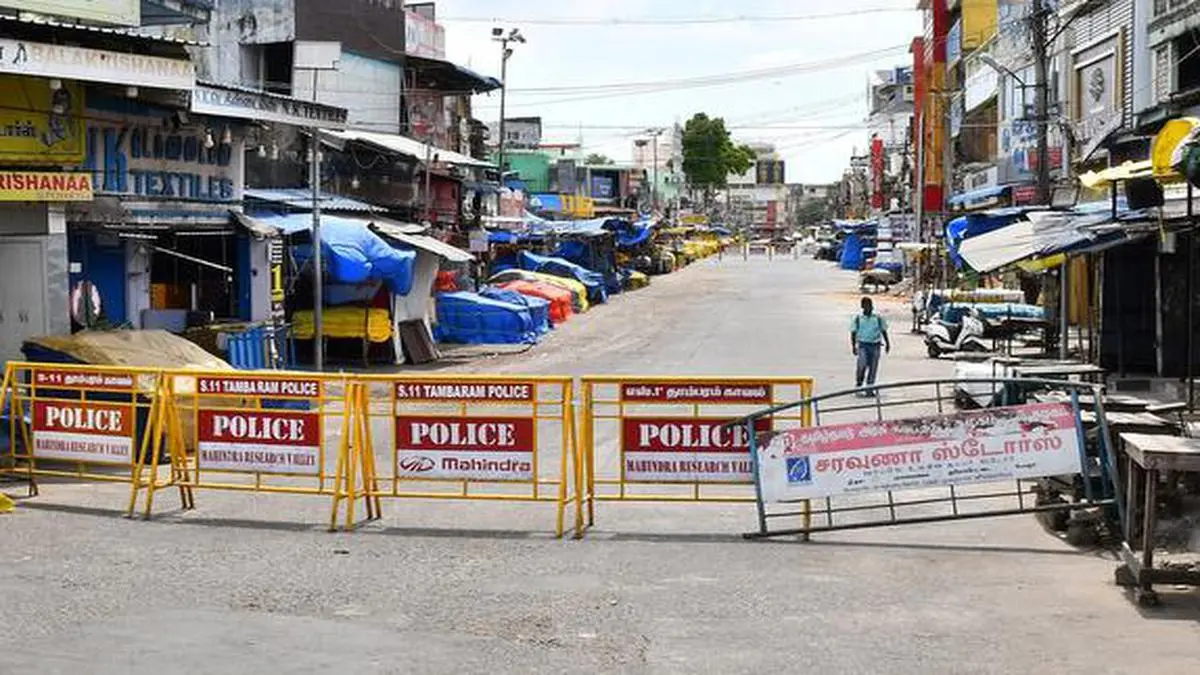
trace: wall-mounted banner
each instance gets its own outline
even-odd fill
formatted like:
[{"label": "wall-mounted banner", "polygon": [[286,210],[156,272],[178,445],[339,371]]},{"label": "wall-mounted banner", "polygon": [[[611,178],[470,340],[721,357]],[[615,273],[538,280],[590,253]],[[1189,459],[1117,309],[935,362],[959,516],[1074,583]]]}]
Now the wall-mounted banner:
[{"label": "wall-mounted banner", "polygon": [[0,73],[86,81],[144,87],[190,90],[195,86],[195,71],[193,63],[189,60],[128,53],[73,46],[0,38]]},{"label": "wall-mounted banner", "polygon": [[816,427],[761,434],[758,448],[760,479],[764,501],[774,503],[835,496],[1074,474],[1081,471],[1079,440],[1072,406],[1064,404],[1034,404],[928,417]]},{"label": "wall-mounted banner", "polygon": [[83,161],[85,148],[83,119],[84,89],[75,82],[59,82],[57,89],[52,88],[50,81],[38,78],[14,76],[0,76],[0,101],[6,102],[0,109],[0,160],[20,165],[31,164],[71,165]]},{"label": "wall-mounted banner", "polygon": [[22,171],[0,171],[0,202],[24,201],[37,202],[90,201],[94,198],[90,174],[83,173]]}]

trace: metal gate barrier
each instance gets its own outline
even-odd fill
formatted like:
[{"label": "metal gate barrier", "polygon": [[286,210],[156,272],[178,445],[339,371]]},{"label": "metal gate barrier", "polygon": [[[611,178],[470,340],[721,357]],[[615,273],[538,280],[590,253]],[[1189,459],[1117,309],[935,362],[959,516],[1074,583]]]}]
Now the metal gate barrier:
[{"label": "metal gate barrier", "polygon": [[[1116,484],[1115,462],[1099,385],[1079,382],[1024,379],[947,379],[878,385],[878,396],[864,401],[859,390],[830,393],[759,411],[736,422],[743,430],[786,411],[812,407],[813,428],[750,434],[758,510],[758,530],[745,535],[749,538],[797,535],[807,540],[812,533],[1023,514],[1070,514],[1085,510],[1102,515],[1100,519],[1075,521],[1086,528],[1105,518],[1120,523],[1125,513]],[[957,388],[966,386],[992,387],[994,406],[971,410],[953,410],[954,402],[965,400]],[[1007,405],[1032,389],[1067,391],[1069,403],[1048,402]],[[1083,413],[1080,406],[1081,394],[1094,401],[1094,412]],[[798,519],[785,526],[774,526],[782,519]]]},{"label": "metal gate barrier", "polygon": [[[555,533],[563,536],[568,503],[575,502],[575,535],[582,534],[580,463],[575,426],[574,385],[571,377],[454,376],[363,376],[357,404],[365,422],[359,446],[363,459],[364,492],[378,511],[380,498],[440,499],[554,503],[556,507]],[[384,459],[384,472],[377,471],[377,459]]]},{"label": "metal gate barrier", "polygon": [[[357,477],[365,468],[359,455],[352,450],[359,427],[354,404],[361,386],[347,376],[261,371],[252,374],[235,371],[170,371],[164,374],[161,412],[149,436],[155,458],[164,441],[170,458],[170,480],[167,484],[179,488],[183,509],[195,509],[194,491],[200,489],[324,496],[331,499],[330,529],[336,529],[341,503],[347,502],[345,528],[353,529],[355,499],[366,497]],[[163,486],[151,481],[141,481],[147,483],[144,516],[151,516],[155,491]],[[367,518],[378,517],[373,504],[367,499]],[[135,469],[135,478],[142,474],[141,462]],[[152,477],[158,468],[151,466]]]},{"label": "metal gate barrier", "polygon": [[[753,483],[750,453],[752,433],[731,429],[729,423],[753,408],[812,397],[814,379],[807,377],[712,377],[590,376],[581,378],[582,398],[581,444],[584,494],[588,527],[594,525],[596,501],[699,503],[755,502],[755,496],[746,488]],[[801,428],[812,423],[809,408],[797,405],[753,421],[755,432]]]},{"label": "metal gate barrier", "polygon": [[161,404],[160,387],[163,375],[161,370],[118,367],[101,367],[64,364],[10,362],[6,367],[0,389],[0,401],[7,402],[8,424],[7,450],[0,458],[0,474],[27,480],[31,497],[39,493],[38,477],[131,483],[131,493],[127,513],[133,513],[138,490],[161,485],[155,471],[144,477],[136,468],[147,463],[157,467],[159,454],[149,454],[147,429],[153,426]]}]

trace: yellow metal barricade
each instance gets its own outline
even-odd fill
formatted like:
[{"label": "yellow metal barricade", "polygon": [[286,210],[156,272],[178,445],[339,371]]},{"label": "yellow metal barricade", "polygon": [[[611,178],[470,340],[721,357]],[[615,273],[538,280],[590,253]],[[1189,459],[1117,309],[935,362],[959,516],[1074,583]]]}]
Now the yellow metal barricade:
[{"label": "yellow metal barricade", "polygon": [[[575,503],[575,532],[582,530],[579,454],[576,441],[573,379],[566,377],[452,376],[392,376],[364,377],[359,406],[365,413],[366,428],[362,433],[365,489],[377,510],[380,498],[448,499],[554,503],[556,507],[556,534],[562,537],[568,504]],[[376,470],[377,461],[383,463],[382,471]]]},{"label": "yellow metal barricade", "polygon": [[64,364],[12,362],[7,365],[0,390],[9,407],[8,449],[0,461],[0,473],[28,480],[30,496],[38,494],[38,477],[52,477],[77,480],[129,483],[132,489],[127,511],[132,514],[138,490],[166,485],[158,474],[159,454],[150,451],[152,431],[161,408],[162,370]]},{"label": "yellow metal barricade", "polygon": [[[180,488],[185,510],[194,508],[194,490],[201,489],[325,496],[331,498],[330,530],[336,529],[341,503],[346,502],[345,528],[353,529],[355,500],[365,496],[358,476],[365,476],[364,459],[356,450],[363,423],[357,406],[361,385],[347,376],[271,371],[170,371],[165,376],[159,425],[162,433],[154,433],[155,446],[165,438],[171,461],[172,483]],[[145,517],[151,516],[155,486],[150,486],[145,503]],[[368,519],[378,517],[371,500],[366,501]]]},{"label": "yellow metal barricade", "polygon": [[[725,427],[732,419],[776,405],[810,398],[814,389],[813,378],[759,377],[730,378],[712,377],[591,376],[582,378],[581,444],[587,527],[594,525],[596,501],[681,502],[737,503],[754,501],[752,469],[748,435],[743,427]],[[758,431],[779,430],[811,425],[811,410],[799,408],[760,422]]]}]

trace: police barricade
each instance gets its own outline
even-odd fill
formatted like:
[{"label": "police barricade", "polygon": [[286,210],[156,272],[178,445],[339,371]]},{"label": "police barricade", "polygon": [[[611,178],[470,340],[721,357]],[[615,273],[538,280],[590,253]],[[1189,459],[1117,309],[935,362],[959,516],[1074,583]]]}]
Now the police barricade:
[{"label": "police barricade", "polygon": [[[364,434],[365,490],[377,510],[379,498],[444,499],[555,503],[556,507],[556,535],[563,536],[567,506],[574,501],[576,533],[582,530],[579,460],[575,432],[574,386],[571,377],[518,377],[457,375],[453,376],[363,376],[360,406],[367,418],[369,433]],[[377,458],[383,462],[382,472],[377,470]]]},{"label": "police barricade", "polygon": [[[595,523],[595,505],[597,501],[723,503],[755,503],[749,439],[743,427],[728,424],[751,411],[810,397],[815,384],[811,377],[613,377],[591,376],[582,378],[582,405],[581,440],[587,527]],[[810,426],[812,414],[806,406],[756,423],[759,432]]]},{"label": "police barricade", "polygon": [[[0,460],[0,474],[28,480],[30,497],[39,494],[38,477],[129,483],[132,487],[127,512],[133,513],[138,489],[159,485],[158,454],[148,452],[151,437],[147,432],[153,425],[161,406],[160,387],[163,376],[161,370],[64,364],[11,362],[7,365],[0,390],[7,416],[7,446]],[[138,471],[139,466],[148,466],[150,471]]]},{"label": "police barricade", "polygon": [[[250,373],[235,371],[169,371],[165,376],[158,432],[154,433],[154,446],[165,440],[169,451],[172,479],[171,484],[179,487],[184,509],[195,508],[194,491],[207,489],[323,496],[331,498],[330,529],[336,529],[341,504],[346,503],[345,529],[353,529],[355,500],[364,496],[358,481],[362,458],[353,450],[363,430],[354,404],[360,385],[347,376],[265,371]],[[156,486],[150,485],[145,502],[145,516],[150,518]],[[366,499],[367,518],[378,517],[373,504]]]}]

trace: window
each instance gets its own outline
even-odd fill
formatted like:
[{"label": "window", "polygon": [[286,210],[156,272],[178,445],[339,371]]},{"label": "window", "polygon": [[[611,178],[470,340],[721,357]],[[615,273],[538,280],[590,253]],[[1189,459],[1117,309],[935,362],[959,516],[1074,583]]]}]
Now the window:
[{"label": "window", "polygon": [[1155,102],[1161,102],[1167,100],[1174,88],[1172,43],[1168,42],[1155,48],[1153,52],[1153,58],[1151,63],[1152,73],[1152,92]]},{"label": "window", "polygon": [[1158,18],[1197,1],[1195,0],[1153,0],[1151,18]]}]

